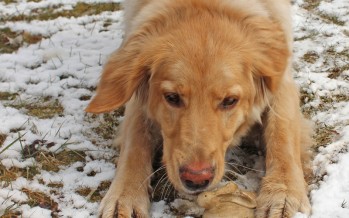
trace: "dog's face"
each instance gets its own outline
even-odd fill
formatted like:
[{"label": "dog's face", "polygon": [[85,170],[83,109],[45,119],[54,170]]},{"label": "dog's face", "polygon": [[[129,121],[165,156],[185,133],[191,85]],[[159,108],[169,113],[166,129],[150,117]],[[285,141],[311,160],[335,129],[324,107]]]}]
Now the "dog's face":
[{"label": "dog's face", "polygon": [[[148,81],[149,87],[147,106],[148,116],[159,124],[163,140],[163,158],[169,177],[176,189],[189,193],[196,192],[215,184],[221,180],[224,170],[224,156],[228,145],[237,140],[247,129],[254,106],[256,92],[253,75],[251,73],[251,68],[239,48],[231,49],[225,49],[229,41],[225,42],[218,36],[210,36],[218,38],[207,38],[199,40],[186,39],[179,41],[177,34],[166,39],[169,43],[161,48],[163,52],[151,70],[151,75]],[[193,38],[198,38],[201,34],[192,35]],[[209,44],[220,39],[220,43]],[[170,47],[171,43],[177,46]]]},{"label": "dog's face", "polygon": [[156,22],[151,22],[152,30],[148,24],[131,35],[123,46],[111,58],[105,67],[96,96],[90,104],[87,111],[94,112],[100,112],[109,111],[124,104],[135,92],[139,99],[136,106],[143,110],[148,118],[159,125],[163,139],[163,161],[166,167],[169,178],[177,190],[189,193],[195,193],[212,187],[220,181],[224,172],[224,158],[227,147],[231,144],[236,144],[242,135],[244,135],[250,126],[259,119],[264,107],[263,88],[264,83],[270,92],[276,89],[287,60],[287,47],[282,33],[278,25],[259,18],[242,19],[241,23],[233,23],[219,15],[215,20],[205,14],[177,24],[175,29],[166,29],[161,22],[156,28]]}]

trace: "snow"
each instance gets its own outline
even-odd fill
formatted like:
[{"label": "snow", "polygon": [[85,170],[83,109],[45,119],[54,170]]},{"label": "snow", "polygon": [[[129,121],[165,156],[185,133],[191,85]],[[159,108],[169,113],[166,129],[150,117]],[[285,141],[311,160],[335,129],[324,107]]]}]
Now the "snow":
[{"label": "snow", "polygon": [[45,209],[42,208],[37,206],[32,208],[28,207],[24,210],[23,211],[23,215],[21,215],[25,218],[43,218],[50,217],[51,215],[51,210]]},{"label": "snow", "polygon": [[[110,53],[118,47],[122,40],[122,11],[119,12],[105,12],[95,15],[66,18],[62,17],[45,21],[34,20],[30,22],[21,21],[0,23],[0,28],[9,28],[13,31],[44,35],[44,39],[36,44],[24,45],[16,52],[9,54],[0,54],[0,92],[19,93],[15,101],[0,101],[0,133],[8,135],[0,150],[0,163],[9,170],[13,167],[25,169],[36,164],[36,159],[22,157],[23,145],[28,145],[39,139],[54,143],[52,147],[42,146],[45,151],[56,152],[65,149],[84,151],[87,155],[84,161],[78,161],[66,166],[61,166],[58,172],[51,172],[43,170],[31,180],[24,177],[18,178],[9,185],[4,182],[0,182],[0,215],[12,205],[18,205],[17,211],[22,211],[22,217],[51,217],[51,211],[37,206],[31,208],[27,203],[28,197],[22,190],[24,188],[45,193],[58,203],[59,217],[97,217],[98,202],[92,202],[77,193],[76,190],[86,187],[92,190],[98,187],[102,182],[111,180],[115,174],[115,166],[112,159],[117,155],[116,151],[106,146],[111,144],[111,140],[99,139],[92,129],[99,125],[102,115],[93,119],[82,110],[89,104],[81,96],[92,96],[103,65]],[[335,78],[328,77],[333,68],[347,65],[349,61],[344,55],[333,55],[330,51],[349,54],[349,1],[338,0],[322,1],[318,7],[312,11],[304,10],[304,0],[295,0],[293,10],[295,43],[294,56],[295,77],[303,92],[313,96],[302,107],[313,109],[312,120],[317,126],[332,126],[335,133],[330,143],[321,145],[312,162],[316,180],[309,185],[312,208],[312,218],[321,218],[334,217],[345,218],[349,217],[349,103],[347,99],[349,94],[348,69],[343,71],[341,75]],[[39,9],[54,7],[58,10],[72,9],[78,2],[92,3],[101,2],[121,2],[117,0],[79,0],[75,1],[65,0],[44,0],[37,2],[19,0],[15,3],[7,4],[0,2],[0,17],[27,15]],[[12,107],[9,103],[36,102],[43,96],[50,97],[60,103],[64,109],[63,115],[45,119],[41,119],[27,114],[25,109]],[[255,164],[251,168],[256,169],[238,178],[239,185],[251,190],[256,190],[262,172],[263,158],[255,157]],[[188,204],[187,200],[179,198],[169,204],[164,201],[154,202],[151,208],[152,217],[175,217],[171,212],[171,208],[177,208]],[[319,57],[312,63],[303,60],[303,55],[313,51]],[[324,19],[324,15],[335,16],[345,25],[339,25]],[[322,98],[335,99],[332,103],[323,110],[320,106],[324,104]],[[200,209],[192,205],[187,214],[201,214]],[[63,187],[57,188],[48,187],[52,183],[61,183]],[[347,96],[344,101],[335,100],[337,96]],[[106,20],[111,21],[111,25],[107,27],[103,25]],[[306,215],[298,213],[295,217],[300,218]],[[6,151],[2,149],[13,143]],[[14,141],[20,136],[21,140]]]}]

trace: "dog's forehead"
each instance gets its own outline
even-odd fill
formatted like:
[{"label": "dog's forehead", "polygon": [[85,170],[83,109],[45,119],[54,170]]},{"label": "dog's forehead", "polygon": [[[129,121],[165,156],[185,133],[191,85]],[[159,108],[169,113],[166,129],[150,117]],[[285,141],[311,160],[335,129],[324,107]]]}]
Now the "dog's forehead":
[{"label": "dog's forehead", "polygon": [[239,59],[231,60],[217,60],[206,63],[194,63],[184,59],[178,59],[162,65],[162,67],[154,72],[151,79],[151,83],[156,84],[162,91],[176,91],[180,90],[180,92],[203,91],[209,91],[217,93],[228,92],[238,86],[243,86],[248,78],[244,64]]},{"label": "dog's forehead", "polygon": [[210,79],[217,78],[217,76],[221,77],[232,78],[240,76],[241,75],[237,75],[243,71],[245,67],[244,59],[242,53],[232,51],[223,53],[224,55],[213,54],[208,51],[193,48],[192,50],[184,52],[173,52],[169,51],[163,53],[154,70],[155,72],[161,74],[157,76],[165,77],[176,80],[180,78],[189,79],[193,76],[196,80],[199,77],[203,79]]}]

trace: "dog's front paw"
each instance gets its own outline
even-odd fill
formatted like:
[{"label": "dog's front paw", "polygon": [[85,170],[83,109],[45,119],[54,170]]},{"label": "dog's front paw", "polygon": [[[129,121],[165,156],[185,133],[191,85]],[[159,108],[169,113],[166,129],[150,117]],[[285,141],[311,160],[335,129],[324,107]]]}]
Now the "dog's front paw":
[{"label": "dog's front paw", "polygon": [[102,218],[145,218],[149,217],[149,211],[148,211],[150,204],[149,198],[148,194],[142,194],[141,192],[135,193],[124,191],[121,194],[115,193],[111,187],[103,199],[100,205],[99,212],[99,217]]},{"label": "dog's front paw", "polygon": [[269,178],[265,178],[262,183],[259,195],[257,198],[257,205],[256,218],[290,218],[294,216],[297,212],[301,212],[310,215],[311,207],[306,193],[306,189],[304,183],[300,182],[301,183],[292,182],[288,185],[283,183],[276,182]]}]

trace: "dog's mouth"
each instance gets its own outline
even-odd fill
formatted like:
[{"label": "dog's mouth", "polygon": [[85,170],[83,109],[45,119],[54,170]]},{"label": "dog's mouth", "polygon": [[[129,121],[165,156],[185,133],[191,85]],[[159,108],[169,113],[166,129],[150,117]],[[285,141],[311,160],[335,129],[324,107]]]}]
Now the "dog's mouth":
[{"label": "dog's mouth", "polygon": [[215,175],[215,167],[209,164],[205,163],[193,163],[193,164],[180,167],[179,172],[180,181],[186,192],[195,194],[204,191],[209,187],[212,182]]},{"label": "dog's mouth", "polygon": [[182,195],[197,195],[203,192],[208,191],[214,189],[219,182],[222,178],[224,173],[224,157],[225,153],[209,150],[212,152],[206,152],[200,150],[194,153],[178,152],[175,156],[172,151],[169,153],[163,146],[162,153],[161,164],[164,170],[165,168],[168,180],[176,191]]}]

